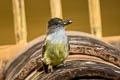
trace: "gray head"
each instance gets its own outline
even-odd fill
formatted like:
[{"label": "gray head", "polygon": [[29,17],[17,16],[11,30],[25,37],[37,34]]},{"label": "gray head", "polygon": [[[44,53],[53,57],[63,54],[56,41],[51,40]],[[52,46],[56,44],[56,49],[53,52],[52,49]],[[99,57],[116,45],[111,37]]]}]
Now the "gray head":
[{"label": "gray head", "polygon": [[48,30],[47,34],[53,33],[56,29],[60,28],[64,27],[63,28],[67,25],[72,23],[72,20],[63,20],[59,18],[53,18],[49,20],[48,23]]}]

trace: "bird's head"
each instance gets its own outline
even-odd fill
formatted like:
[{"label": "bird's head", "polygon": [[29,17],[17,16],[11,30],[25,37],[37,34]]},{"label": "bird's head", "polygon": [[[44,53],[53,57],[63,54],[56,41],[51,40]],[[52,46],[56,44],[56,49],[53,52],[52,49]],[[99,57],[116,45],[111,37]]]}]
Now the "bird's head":
[{"label": "bird's head", "polygon": [[49,34],[61,29],[64,29],[65,26],[72,23],[72,20],[65,20],[58,18],[53,18],[49,20],[48,23],[48,27],[47,34]]},{"label": "bird's head", "polygon": [[55,27],[65,27],[67,25],[72,23],[72,20],[63,20],[59,18],[53,18],[49,20],[48,23],[48,28]]}]

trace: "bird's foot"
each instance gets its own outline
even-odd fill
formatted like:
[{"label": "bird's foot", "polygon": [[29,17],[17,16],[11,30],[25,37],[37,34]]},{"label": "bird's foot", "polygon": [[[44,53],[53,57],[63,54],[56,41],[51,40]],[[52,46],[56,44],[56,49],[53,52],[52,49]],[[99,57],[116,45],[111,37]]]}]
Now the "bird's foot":
[{"label": "bird's foot", "polygon": [[50,65],[49,68],[50,68],[50,72],[53,73],[54,71],[53,66]]}]

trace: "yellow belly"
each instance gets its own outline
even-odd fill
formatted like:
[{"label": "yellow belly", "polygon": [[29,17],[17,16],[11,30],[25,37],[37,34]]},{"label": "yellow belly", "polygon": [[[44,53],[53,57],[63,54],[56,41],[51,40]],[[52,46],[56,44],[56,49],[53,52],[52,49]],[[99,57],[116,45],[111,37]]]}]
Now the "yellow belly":
[{"label": "yellow belly", "polygon": [[48,45],[44,55],[44,59],[43,60],[46,65],[50,65],[55,66],[63,62],[68,56],[68,44],[58,43],[56,44],[54,44]]}]

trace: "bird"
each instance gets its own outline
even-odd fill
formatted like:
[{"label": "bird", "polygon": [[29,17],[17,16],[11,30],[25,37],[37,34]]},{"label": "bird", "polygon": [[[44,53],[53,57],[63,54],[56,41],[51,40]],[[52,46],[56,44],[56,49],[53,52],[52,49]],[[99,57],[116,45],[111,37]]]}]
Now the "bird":
[{"label": "bird", "polygon": [[71,24],[72,22],[72,20],[64,20],[60,18],[54,17],[56,18],[51,18],[48,22],[47,30],[46,35],[44,42],[42,51],[42,55],[43,67],[45,72],[48,73],[49,69],[51,73],[52,72],[55,70],[53,68],[62,63],[64,63],[64,61],[68,58],[69,54],[69,49],[70,47],[68,38],[66,33],[65,30],[66,25]]}]

